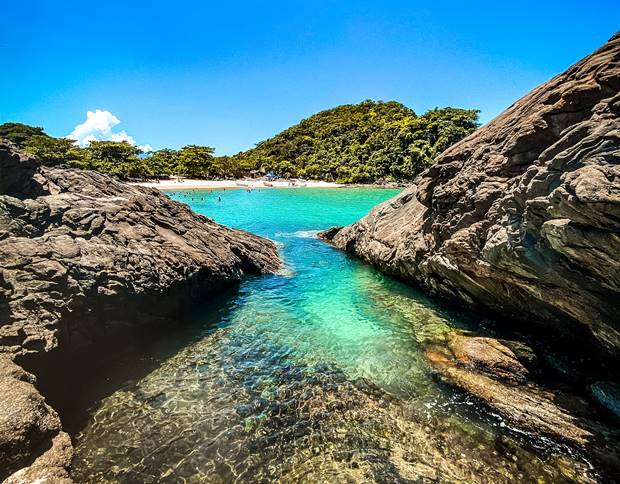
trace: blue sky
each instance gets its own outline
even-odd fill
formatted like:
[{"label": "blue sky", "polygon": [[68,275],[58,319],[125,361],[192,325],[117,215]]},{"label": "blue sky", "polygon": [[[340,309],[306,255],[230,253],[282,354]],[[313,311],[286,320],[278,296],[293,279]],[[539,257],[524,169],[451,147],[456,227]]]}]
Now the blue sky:
[{"label": "blue sky", "polygon": [[126,131],[138,144],[177,148],[189,143],[215,146],[218,154],[230,154],[246,149],[321,109],[368,99],[397,100],[421,113],[437,105],[482,109],[482,122],[490,120],[523,94],[597,48],[620,28],[620,1],[459,2],[455,1],[288,1],[128,1],[85,2],[32,0],[3,2],[0,36],[0,122],[15,121],[42,126],[52,135],[65,136],[86,119],[86,111],[108,110],[119,122],[112,132]]}]

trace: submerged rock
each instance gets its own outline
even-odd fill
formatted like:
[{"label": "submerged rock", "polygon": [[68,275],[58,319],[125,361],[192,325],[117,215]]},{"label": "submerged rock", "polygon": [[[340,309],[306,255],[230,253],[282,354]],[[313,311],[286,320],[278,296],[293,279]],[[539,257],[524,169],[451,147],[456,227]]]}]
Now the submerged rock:
[{"label": "submerged rock", "polygon": [[[462,420],[454,407],[445,412],[448,401],[436,396],[404,401],[364,378],[351,379],[343,371],[326,363],[306,364],[301,357],[292,360],[284,346],[269,354],[254,333],[241,336],[252,340],[241,353],[234,349],[235,330],[225,336],[225,330],[212,334],[186,347],[144,378],[114,393],[100,403],[94,416],[76,439],[76,454],[72,476],[79,482],[157,482],[161,481],[214,482],[385,482],[394,483],[427,482],[507,483],[518,482],[566,482],[561,477],[569,472],[580,477],[573,482],[594,482],[599,473],[583,456],[567,454],[555,446],[540,454],[518,443],[516,439],[490,431],[485,422]],[[154,404],[163,394],[166,401],[164,405]]]},{"label": "submerged rock", "polygon": [[543,329],[552,338],[567,337],[583,347],[589,340],[614,362],[620,349],[620,33],[598,50],[522,98],[495,119],[439,156],[434,164],[416,178],[412,186],[394,198],[376,207],[368,216],[349,226],[322,234],[331,244],[354,254],[387,273],[416,284],[435,295],[473,307],[484,307],[500,315],[513,330],[522,320]]},{"label": "submerged rock", "polygon": [[94,343],[109,330],[109,321],[121,317],[128,319],[138,310],[164,312],[178,309],[186,301],[200,299],[239,281],[246,274],[274,273],[281,267],[276,247],[272,242],[242,231],[227,228],[193,212],[185,205],[175,202],[156,190],[130,186],[108,175],[75,169],[41,167],[36,160],[19,152],[10,144],[0,142],[0,341],[2,389],[0,397],[0,470],[7,472],[32,463],[29,469],[21,471],[15,482],[46,477],[55,481],[63,478],[62,469],[71,458],[69,438],[61,431],[59,418],[34,387],[34,379],[12,362],[17,357],[20,361],[55,350],[64,351],[74,346]]},{"label": "submerged rock", "polygon": [[603,381],[601,382],[597,382],[591,385],[590,389],[592,394],[600,404],[615,415],[616,417],[620,418],[620,385],[612,382]]},{"label": "submerged rock", "polygon": [[447,382],[462,389],[475,396],[497,412],[513,426],[520,428],[535,436],[550,437],[556,441],[584,448],[596,440],[591,424],[576,415],[587,409],[587,404],[577,397],[563,393],[542,388],[528,381],[528,371],[508,345],[495,339],[453,334],[448,337],[447,347],[429,348],[426,353],[427,358],[434,370]]}]

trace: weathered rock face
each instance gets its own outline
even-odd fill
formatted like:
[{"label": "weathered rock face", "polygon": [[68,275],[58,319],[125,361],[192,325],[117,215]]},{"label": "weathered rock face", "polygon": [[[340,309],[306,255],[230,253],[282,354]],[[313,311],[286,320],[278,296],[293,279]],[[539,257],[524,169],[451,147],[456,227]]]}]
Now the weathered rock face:
[{"label": "weathered rock face", "polygon": [[238,281],[247,273],[257,274],[277,271],[280,263],[275,246],[272,242],[244,232],[227,228],[193,212],[185,205],[172,201],[156,190],[127,185],[103,174],[79,170],[40,167],[32,171],[33,160],[14,152],[6,145],[0,147],[0,180],[8,170],[15,179],[22,165],[30,177],[25,176],[21,191],[15,187],[11,189],[12,196],[0,196],[0,314],[2,318],[0,329],[0,351],[22,354],[27,352],[48,351],[57,345],[62,322],[85,310],[110,306],[126,309],[125,303],[144,299],[155,301],[174,289],[198,298],[214,290]]},{"label": "weathered rock face", "polygon": [[[73,453],[69,436],[62,431],[60,419],[54,410],[48,405],[35,387],[36,379],[13,362],[5,355],[0,355],[0,420],[0,479],[4,479],[12,472],[24,469],[13,477],[13,482],[35,482],[37,478],[47,477],[52,482],[61,482],[68,477],[67,468],[70,464]],[[36,463],[32,463],[32,456],[39,456]]]},{"label": "weathered rock face", "polygon": [[34,377],[12,362],[56,349],[63,350],[78,343],[97,342],[97,327],[105,326],[107,314],[130,316],[139,305],[170,309],[180,300],[199,299],[240,280],[245,274],[273,273],[281,267],[276,248],[272,242],[242,231],[227,228],[193,212],[185,205],[172,201],[156,190],[130,186],[106,175],[81,170],[43,167],[35,160],[16,151],[12,145],[0,143],[0,376],[2,391],[0,397],[0,479],[21,468],[8,482],[21,482],[47,478],[56,482],[66,478],[72,450],[69,438],[61,429],[59,418],[36,390]]},{"label": "weathered rock face", "polygon": [[353,253],[383,271],[419,285],[433,294],[474,307],[485,307],[502,316],[502,320],[514,327],[515,320],[544,325],[550,335],[570,334],[591,340],[613,359],[620,351],[620,33],[603,47],[522,98],[487,125],[444,152],[431,167],[416,178],[412,187],[378,207],[357,223],[324,235],[333,245]]}]

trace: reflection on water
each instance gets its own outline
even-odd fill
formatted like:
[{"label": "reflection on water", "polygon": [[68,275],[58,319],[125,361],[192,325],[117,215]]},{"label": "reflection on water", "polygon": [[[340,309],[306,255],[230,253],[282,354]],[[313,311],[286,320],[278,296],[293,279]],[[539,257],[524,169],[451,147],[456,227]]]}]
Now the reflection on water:
[{"label": "reflection on water", "polygon": [[204,192],[174,193],[172,197],[191,202],[194,209],[229,225],[248,229],[277,241],[289,270],[281,275],[247,279],[231,298],[225,311],[200,310],[194,325],[203,324],[201,335],[142,378],[128,383],[93,406],[87,424],[77,436],[73,476],[78,482],[107,481],[134,482],[406,482],[428,480],[479,482],[534,481],[553,482],[591,479],[589,464],[559,448],[546,447],[535,452],[508,434],[501,422],[487,415],[476,404],[432,379],[422,354],[425,346],[454,327],[468,325],[466,318],[439,308],[411,289],[385,277],[315,239],[316,230],[353,221],[378,202],[394,194],[383,190],[307,190],[226,191],[215,195]]}]

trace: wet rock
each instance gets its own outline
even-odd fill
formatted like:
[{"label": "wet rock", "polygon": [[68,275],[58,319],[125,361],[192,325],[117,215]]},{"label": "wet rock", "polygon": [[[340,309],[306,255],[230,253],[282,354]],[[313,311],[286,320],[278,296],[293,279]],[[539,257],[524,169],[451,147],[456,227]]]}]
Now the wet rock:
[{"label": "wet rock", "polygon": [[513,351],[505,344],[493,338],[471,337],[456,334],[449,336],[448,345],[459,364],[482,372],[494,378],[504,380],[511,383],[521,383],[526,381],[529,373],[527,369],[519,360]]},{"label": "wet rock", "polygon": [[426,355],[431,366],[445,381],[470,393],[498,412],[512,425],[537,436],[550,437],[556,441],[584,447],[594,439],[594,433],[573,414],[576,404],[570,409],[558,403],[577,398],[543,389],[528,382],[528,371],[518,360],[515,354],[506,346],[494,339],[451,334],[448,339],[447,349],[441,346],[427,350]]},{"label": "wet rock", "polygon": [[327,240],[331,240],[343,227],[332,227],[330,228],[325,230],[321,232],[321,237]]},{"label": "wet rock", "polygon": [[620,385],[612,382],[602,381],[594,383],[590,387],[591,393],[600,404],[615,415],[616,417],[620,418]]},{"label": "wet rock", "polygon": [[524,327],[521,321],[538,328],[553,341],[575,340],[578,348],[594,347],[610,361],[617,361],[620,344],[620,33],[598,50],[522,98],[488,124],[441,154],[434,164],[415,179],[413,185],[394,198],[374,208],[368,216],[349,226],[322,234],[333,245],[354,254],[387,273],[420,286],[433,294],[472,307],[483,307],[500,315],[503,323],[511,328]]},{"label": "wet rock", "polygon": [[525,367],[530,371],[537,371],[539,368],[539,361],[538,357],[532,348],[523,342],[503,339],[497,340],[504,346],[508,348],[514,355],[515,358]]},{"label": "wet rock", "polygon": [[[505,435],[501,452],[492,452],[497,436],[473,424],[442,412],[431,417],[419,401],[402,401],[367,380],[350,381],[342,371],[324,365],[298,368],[290,367],[271,382],[280,389],[266,396],[259,378],[245,378],[249,385],[239,387],[235,381],[214,407],[204,403],[232,383],[221,380],[219,367],[215,366],[202,375],[195,398],[186,400],[182,387],[196,384],[196,371],[186,364],[189,354],[172,360],[137,384],[158,394],[162,385],[170,388],[172,406],[146,410],[140,399],[132,398],[139,389],[128,389],[117,392],[104,401],[79,438],[73,475],[77,482],[120,481],[124,482],[191,481],[246,482],[469,482],[475,483],[542,482],[564,482],[556,466],[545,461],[558,453],[552,449],[543,459]],[[595,482],[593,470],[584,459],[568,454],[565,467],[580,477],[579,482]],[[249,375],[271,374],[272,366],[267,360],[243,368]],[[203,340],[190,354],[204,355],[211,345]],[[173,381],[167,377],[179,363],[183,369]],[[217,386],[208,385],[208,381],[218,381]]]}]

